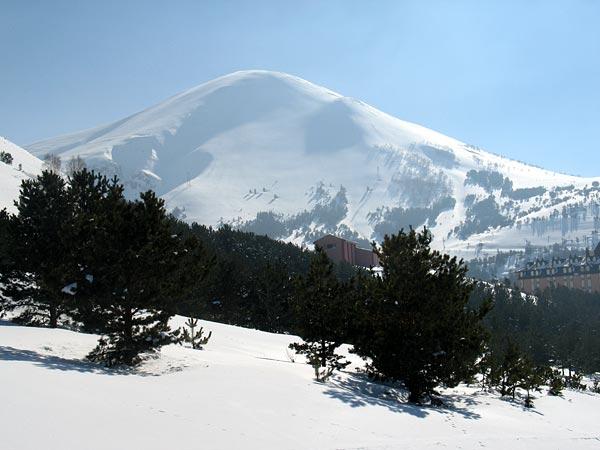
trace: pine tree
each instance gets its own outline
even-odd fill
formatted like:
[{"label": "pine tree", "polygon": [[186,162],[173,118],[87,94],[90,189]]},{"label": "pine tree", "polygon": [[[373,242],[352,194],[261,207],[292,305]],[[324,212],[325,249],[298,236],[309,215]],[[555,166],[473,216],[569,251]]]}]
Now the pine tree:
[{"label": "pine tree", "polygon": [[[0,212],[0,283],[5,283],[8,279],[7,275],[13,270],[13,264],[10,247],[12,243],[12,238],[10,229],[11,227],[11,217],[5,209],[1,209]],[[3,317],[5,310],[9,305],[9,300],[2,295],[2,290],[0,290],[0,317]]]},{"label": "pine tree", "polygon": [[561,396],[564,388],[564,381],[562,376],[558,370],[554,370],[550,369],[548,379],[548,383],[549,389],[548,394],[554,396]]},{"label": "pine tree", "polygon": [[503,350],[498,350],[485,357],[487,373],[489,373],[489,382],[492,387],[497,387],[502,396],[511,396],[514,401],[519,388],[526,392],[524,403],[526,407],[533,407],[533,401],[532,393],[540,390],[540,387],[548,380],[551,387],[551,395],[558,395],[562,389],[556,377],[556,373],[546,366],[537,366],[533,364],[531,360],[519,347],[513,340],[507,339]]},{"label": "pine tree", "polygon": [[517,387],[519,386],[523,373],[524,357],[519,348],[512,340],[509,339],[506,350],[501,361],[500,365],[497,370],[497,377],[500,393],[503,396],[510,395],[514,400]]},{"label": "pine tree", "polygon": [[273,332],[283,332],[288,331],[292,320],[290,301],[292,286],[292,281],[289,273],[286,267],[281,264],[273,264],[269,262],[263,268],[254,275],[249,276],[252,284],[252,295],[253,299],[251,311],[252,319],[252,325],[262,330]]},{"label": "pine tree", "polygon": [[349,363],[336,353],[336,349],[341,345],[346,334],[345,325],[347,318],[347,306],[344,301],[344,290],[334,273],[334,266],[322,249],[317,248],[312,258],[307,275],[298,277],[295,281],[295,287],[292,300],[295,314],[297,334],[305,341],[301,343],[294,343],[289,346],[298,353],[306,355],[310,365],[314,368],[316,381],[326,381],[335,370],[340,370],[346,367]]},{"label": "pine tree", "polygon": [[496,356],[486,345],[483,355],[477,364],[477,371],[481,376],[481,384],[482,388],[486,389],[491,390],[497,385],[497,370],[498,364],[494,357]]},{"label": "pine tree", "polygon": [[528,358],[525,359],[521,368],[521,380],[518,387],[524,390],[526,394],[524,402],[525,407],[529,408],[533,407],[533,401],[532,392],[540,391],[540,387],[544,384],[545,378],[545,368],[534,366]]},{"label": "pine tree", "polygon": [[151,191],[141,194],[139,201],[131,202],[118,195],[107,197],[107,208],[103,215],[97,217],[97,227],[93,244],[93,260],[90,264],[97,307],[95,312],[99,317],[104,336],[89,356],[90,360],[100,361],[110,366],[123,364],[134,365],[141,360],[141,353],[150,351],[179,339],[178,332],[170,329],[168,322],[175,312],[177,302],[187,300],[197,282],[201,280],[207,268],[202,246],[194,237],[184,239],[177,235],[172,234],[171,223],[164,208],[164,202]]},{"label": "pine tree", "polygon": [[188,328],[183,328],[182,337],[182,341],[190,344],[193,349],[202,349],[204,345],[206,345],[210,339],[212,335],[212,330],[206,336],[204,333],[203,327],[200,327],[197,332],[196,329],[198,326],[198,319],[189,318],[184,325]]},{"label": "pine tree", "polygon": [[4,300],[5,308],[20,312],[15,320],[30,324],[56,327],[60,316],[65,312],[69,294],[67,286],[70,282],[68,276],[71,271],[72,259],[69,239],[71,235],[70,227],[72,211],[64,180],[54,172],[44,171],[36,179],[22,181],[19,198],[15,203],[18,213],[13,216],[5,216],[3,221],[8,242],[5,248],[5,266],[2,274],[3,294],[8,300]]},{"label": "pine tree", "polygon": [[4,163],[8,165],[12,165],[13,161],[13,157],[11,153],[3,151],[0,151],[0,162]]},{"label": "pine tree", "polygon": [[105,235],[102,226],[113,213],[112,209],[115,204],[123,200],[123,188],[115,177],[110,181],[106,176],[84,169],[71,173],[67,189],[69,200],[72,204],[71,245],[74,254],[73,258],[76,262],[76,268],[69,276],[75,286],[69,305],[71,314],[77,322],[81,324],[82,330],[87,332],[100,333],[102,329],[101,317],[97,312],[98,306],[96,289],[97,285],[94,281],[93,273],[97,271],[97,266],[103,263],[97,259],[97,245]]},{"label": "pine tree", "polygon": [[374,376],[403,382],[409,392],[409,402],[421,402],[427,398],[434,400],[435,390],[438,385],[454,386],[473,375],[476,370],[476,360],[482,352],[486,334],[481,323],[482,317],[489,309],[489,304],[485,302],[479,310],[470,310],[467,305],[473,286],[466,276],[466,268],[463,262],[429,249],[432,236],[426,228],[420,234],[411,229],[407,234],[402,230],[396,235],[386,236],[380,249],[376,249],[383,271],[380,276],[370,278],[366,297],[359,307],[362,311],[359,316],[362,322],[356,337],[353,341],[356,353],[371,360],[368,367],[370,373]]}]

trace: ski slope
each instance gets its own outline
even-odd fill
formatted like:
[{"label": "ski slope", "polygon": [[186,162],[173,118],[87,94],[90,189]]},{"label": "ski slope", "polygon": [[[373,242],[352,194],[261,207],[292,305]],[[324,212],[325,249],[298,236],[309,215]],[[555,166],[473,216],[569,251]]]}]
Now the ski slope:
[{"label": "ski slope", "polygon": [[[0,430],[1,448],[9,450],[119,450],[127,448],[158,450],[169,448],[244,449],[427,449],[438,448],[535,450],[540,449],[596,449],[600,447],[600,430],[598,426],[600,395],[567,391],[562,399],[539,394],[533,410],[468,387],[444,391],[449,404],[448,408],[432,408],[409,405],[395,398],[399,394],[391,388],[371,383],[353,372],[346,372],[325,385],[312,380],[312,368],[300,361],[291,362],[285,347],[296,338],[203,321],[205,329],[213,331],[213,337],[203,351],[175,346],[164,347],[157,358],[147,361],[133,373],[110,371],[81,360],[95,345],[97,336],[62,330],[21,327],[0,321],[0,383],[1,387]],[[184,318],[176,317],[173,322],[181,326]]]}]

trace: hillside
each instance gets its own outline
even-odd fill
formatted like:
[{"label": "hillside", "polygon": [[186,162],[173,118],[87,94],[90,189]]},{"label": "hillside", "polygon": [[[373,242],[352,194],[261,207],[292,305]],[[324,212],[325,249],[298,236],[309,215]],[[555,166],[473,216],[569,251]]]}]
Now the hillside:
[{"label": "hillside", "polygon": [[358,100],[349,98],[291,75],[265,71],[241,71],[204,83],[143,111],[104,126],[32,144],[26,148],[39,157],[51,151],[65,158],[80,154],[89,166],[120,177],[131,195],[151,187],[166,199],[168,206],[183,219],[213,225],[226,222],[239,228],[298,243],[308,243],[327,231],[366,243],[402,227],[427,225],[433,229],[436,247],[459,253],[522,247],[526,239],[542,243],[581,238],[600,228],[598,209],[600,194],[598,180],[555,173],[498,156],[423,127],[390,116]]},{"label": "hillside", "polygon": [[[42,162],[25,150],[0,136],[0,150],[12,154],[13,160],[11,165],[0,162],[0,209],[7,208],[10,212],[15,212],[14,202],[17,198],[22,180],[27,179],[38,174],[41,170]],[[21,170],[18,169],[21,164]]]},{"label": "hillside", "polygon": [[205,350],[199,351],[175,346],[165,347],[159,357],[148,361],[134,373],[110,371],[81,360],[95,344],[97,337],[64,330],[19,327],[0,321],[0,383],[3,387],[0,415],[3,448],[14,450],[38,448],[53,449],[78,448],[105,450],[129,448],[160,449],[186,446],[215,449],[381,449],[440,448],[542,449],[551,448],[590,449],[598,447],[600,440],[597,424],[600,396],[567,391],[564,399],[539,394],[534,410],[526,410],[520,405],[464,386],[444,393],[450,405],[446,408],[417,407],[398,401],[396,390],[367,382],[359,375],[345,373],[326,385],[312,381],[312,369],[299,361],[291,362],[285,348],[295,338],[208,322],[201,324],[215,333]]}]

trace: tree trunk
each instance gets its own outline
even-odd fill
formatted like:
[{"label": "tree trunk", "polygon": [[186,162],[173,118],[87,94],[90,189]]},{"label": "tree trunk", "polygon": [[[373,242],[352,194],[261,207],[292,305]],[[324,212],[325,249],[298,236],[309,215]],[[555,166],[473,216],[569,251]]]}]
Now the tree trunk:
[{"label": "tree trunk", "polygon": [[49,315],[50,313],[49,322],[49,327],[52,328],[57,328],[58,324],[58,309],[56,306],[52,305],[49,308]]},{"label": "tree trunk", "polygon": [[132,343],[133,339],[133,316],[131,308],[126,308],[124,315],[124,339],[128,347]]},{"label": "tree trunk", "polygon": [[135,356],[133,341],[133,313],[132,308],[126,306],[124,314],[124,325],[123,336],[125,344],[125,362],[127,365],[131,365]]},{"label": "tree trunk", "polygon": [[408,402],[415,404],[421,404],[422,396],[423,395],[419,392],[414,391],[410,389],[409,388],[409,393]]}]

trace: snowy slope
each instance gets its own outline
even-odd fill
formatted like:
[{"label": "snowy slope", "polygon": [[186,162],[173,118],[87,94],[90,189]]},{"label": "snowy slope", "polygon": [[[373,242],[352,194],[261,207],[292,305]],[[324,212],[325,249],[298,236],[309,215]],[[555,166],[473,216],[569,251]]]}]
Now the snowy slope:
[{"label": "snowy slope", "polygon": [[[423,127],[393,117],[355,99],[349,98],[291,75],[265,71],[241,71],[210,81],[173,97],[157,105],[112,124],[28,145],[33,154],[57,153],[66,158],[80,154],[90,166],[121,177],[131,194],[151,187],[166,199],[168,206],[185,219],[213,225],[223,222],[283,239],[307,242],[326,231],[365,241],[409,225],[419,226],[427,222],[436,236],[435,244],[458,252],[485,241],[487,248],[519,246],[531,236],[530,223],[536,217],[546,218],[564,206],[585,201],[588,208],[600,197],[600,189],[587,196],[581,189],[597,180],[559,174],[497,156]],[[508,177],[514,192],[465,183],[470,169]],[[485,202],[480,208],[470,206],[471,194],[477,203],[490,197],[501,215],[487,214]],[[521,188],[544,187],[545,192],[523,199]],[[558,203],[553,188],[569,186],[569,195]],[[568,233],[590,233],[592,225],[584,221]],[[479,223],[492,217],[491,224]]]},{"label": "snowy slope", "polygon": [[[41,172],[42,162],[28,152],[2,137],[0,137],[0,150],[11,154],[14,162],[10,165],[0,162],[0,209],[6,208],[11,212],[15,212],[14,201],[18,196],[19,191],[22,180],[30,178]],[[19,170],[19,164],[21,164],[21,170]]]},{"label": "snowy slope", "polygon": [[32,450],[42,448],[49,450],[118,450],[126,448],[161,450],[169,448],[246,449],[378,449],[479,448],[524,450],[549,449],[591,449],[600,446],[600,434],[597,421],[600,396],[567,391],[563,399],[540,394],[533,411],[465,386],[444,393],[451,406],[445,409],[415,407],[393,399],[394,391],[347,372],[328,384],[314,383],[311,369],[299,361],[292,363],[286,355],[286,348],[294,336],[277,335],[203,321],[204,327],[213,331],[213,338],[203,351],[173,346],[164,348],[159,358],[146,362],[136,373],[128,374],[105,370],[80,360],[95,345],[96,336],[58,330],[18,327],[0,321],[0,385],[4,387],[1,394],[0,427],[2,448],[13,450]]}]

